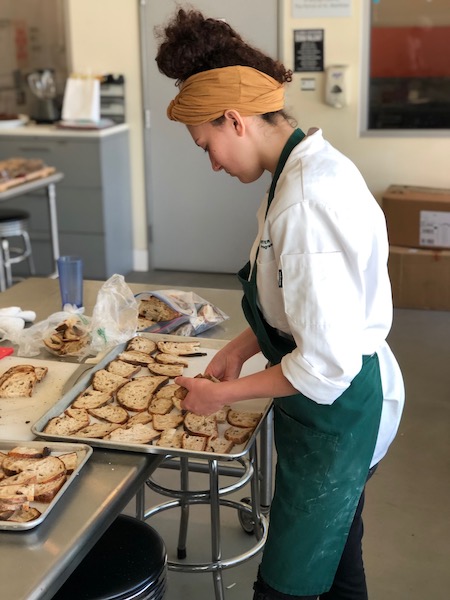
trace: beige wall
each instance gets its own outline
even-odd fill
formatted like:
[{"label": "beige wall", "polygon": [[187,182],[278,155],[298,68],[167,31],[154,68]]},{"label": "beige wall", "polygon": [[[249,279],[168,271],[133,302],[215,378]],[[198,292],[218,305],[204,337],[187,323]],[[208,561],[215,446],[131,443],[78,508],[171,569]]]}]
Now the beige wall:
[{"label": "beige wall", "polygon": [[[348,64],[350,91],[348,106],[339,110],[324,104],[324,74],[295,74],[287,94],[287,108],[305,130],[313,126],[320,126],[328,140],[351,158],[361,170],[372,192],[380,199],[383,190],[392,183],[450,188],[450,137],[360,137],[359,132],[359,112],[361,53],[362,23],[361,2],[353,0],[353,17],[322,19],[291,19],[291,0],[284,0],[283,30],[284,34],[283,59],[286,65],[293,68],[293,29],[321,28],[325,29],[325,66],[336,64]],[[134,231],[135,267],[145,269],[143,262],[147,251],[145,205],[139,41],[138,0],[67,0],[69,11],[72,65],[74,70],[81,71],[120,72],[126,75],[127,103],[127,120],[130,126],[133,197],[132,201]],[[316,77],[316,92],[300,91],[301,76]]]},{"label": "beige wall", "polygon": [[285,65],[293,68],[293,29],[324,28],[325,46],[324,51],[325,65],[347,64],[350,89],[349,103],[347,107],[338,110],[324,104],[324,74],[315,75],[317,88],[314,92],[300,91],[300,77],[313,75],[296,73],[287,93],[287,108],[298,120],[300,127],[321,126],[326,138],[354,161],[362,172],[370,189],[379,200],[384,189],[391,184],[402,184],[450,188],[450,137],[361,137],[359,133],[359,117],[361,57],[362,24],[363,18],[360,10],[361,2],[353,1],[353,16],[348,18],[308,19],[298,20],[291,17],[290,0],[285,0],[284,49]]},{"label": "beige wall", "polygon": [[72,70],[80,72],[105,73],[120,73],[126,75],[126,120],[130,127],[130,157],[132,169],[132,202],[134,239],[135,269],[147,270],[146,204],[145,197],[143,151],[143,135],[139,35],[139,9],[138,0],[67,0],[70,37]]}]

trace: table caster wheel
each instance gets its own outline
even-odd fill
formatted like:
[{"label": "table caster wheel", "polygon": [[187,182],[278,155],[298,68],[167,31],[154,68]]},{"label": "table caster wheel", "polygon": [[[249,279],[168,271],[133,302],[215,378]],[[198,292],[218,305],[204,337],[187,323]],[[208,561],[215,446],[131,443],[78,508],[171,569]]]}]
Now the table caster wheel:
[{"label": "table caster wheel", "polygon": [[[240,509],[238,511],[238,518],[241,526],[244,531],[249,535],[253,535],[255,531],[255,526],[252,514],[244,510]],[[251,498],[247,497],[241,499],[241,503],[247,504],[251,509]]]}]

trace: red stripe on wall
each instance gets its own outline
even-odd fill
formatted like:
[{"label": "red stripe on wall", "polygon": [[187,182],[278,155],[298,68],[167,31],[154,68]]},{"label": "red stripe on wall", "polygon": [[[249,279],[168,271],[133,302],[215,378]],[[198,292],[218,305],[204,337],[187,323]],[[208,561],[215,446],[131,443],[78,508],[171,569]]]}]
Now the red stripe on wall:
[{"label": "red stripe on wall", "polygon": [[441,77],[450,76],[450,26],[444,27],[412,27],[372,28],[371,37],[371,54],[370,69],[371,77]]}]

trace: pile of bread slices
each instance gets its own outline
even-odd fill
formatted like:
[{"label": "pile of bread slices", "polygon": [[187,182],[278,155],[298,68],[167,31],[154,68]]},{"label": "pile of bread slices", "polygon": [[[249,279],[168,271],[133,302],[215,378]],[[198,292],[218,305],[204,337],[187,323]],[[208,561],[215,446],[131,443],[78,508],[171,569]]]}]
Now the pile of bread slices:
[{"label": "pile of bread slices", "polygon": [[78,464],[78,457],[76,451],[56,456],[51,454],[47,447],[39,448],[23,446],[18,446],[5,453],[0,451],[0,521],[5,521],[21,523],[28,522],[39,518],[42,512],[30,503],[50,503],[67,480],[68,476],[74,471]]},{"label": "pile of bread slices", "polygon": [[184,369],[195,356],[204,355],[200,350],[200,342],[183,342],[155,341],[143,336],[136,336],[129,341],[124,351],[120,353],[103,368],[93,374],[89,387],[70,403],[63,413],[49,420],[44,429],[45,433],[60,436],[74,436],[78,438],[100,438],[114,443],[133,444],[148,444],[171,449],[175,448],[224,454],[230,453],[234,446],[245,443],[250,437],[261,418],[263,413],[231,409],[226,407],[210,416],[202,416],[182,410],[182,401],[188,391],[174,383],[171,379],[182,374]]}]

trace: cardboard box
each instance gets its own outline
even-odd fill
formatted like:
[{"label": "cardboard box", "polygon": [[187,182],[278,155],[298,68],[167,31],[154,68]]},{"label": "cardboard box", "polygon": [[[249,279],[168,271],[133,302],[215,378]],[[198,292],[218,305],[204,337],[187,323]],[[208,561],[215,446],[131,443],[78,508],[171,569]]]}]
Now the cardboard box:
[{"label": "cardboard box", "polygon": [[382,205],[386,218],[389,239],[389,243],[394,246],[401,246],[417,248],[450,248],[450,190],[446,189],[392,185],[384,193],[382,197]]},{"label": "cardboard box", "polygon": [[450,310],[450,250],[428,250],[391,246],[390,251],[388,265],[392,288],[394,308],[406,308],[440,310]]}]

